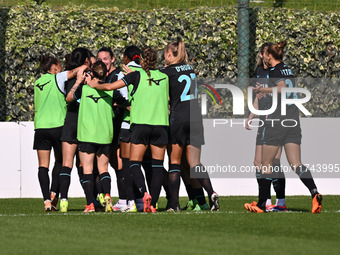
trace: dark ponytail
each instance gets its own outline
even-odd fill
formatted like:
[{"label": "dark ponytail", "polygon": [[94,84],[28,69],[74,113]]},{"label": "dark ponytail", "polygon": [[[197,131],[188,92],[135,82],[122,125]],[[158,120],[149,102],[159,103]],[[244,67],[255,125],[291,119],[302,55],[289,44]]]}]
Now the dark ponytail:
[{"label": "dark ponytail", "polygon": [[[151,47],[146,47],[142,52],[142,56],[144,64],[143,63],[143,68],[148,75],[151,79],[150,69],[156,69],[157,54],[156,53]],[[151,80],[150,78],[149,81],[149,85],[151,85]]]},{"label": "dark ponytail", "polygon": [[47,73],[51,69],[52,65],[58,65],[60,63],[58,59],[54,57],[42,55],[40,55],[39,59],[40,63],[40,67],[43,71],[43,72]]},{"label": "dark ponytail", "polygon": [[282,61],[283,59],[283,51],[287,43],[286,41],[282,41],[276,44],[272,44],[272,45],[268,47],[268,54],[271,54],[274,58],[276,60]]},{"label": "dark ponytail", "polygon": [[134,45],[127,47],[124,52],[124,56],[126,56],[130,61],[134,61],[135,63],[140,65],[141,62],[140,61],[141,50],[136,46]]},{"label": "dark ponytail", "polygon": [[107,69],[105,64],[101,61],[98,61],[94,63],[92,69],[93,77],[97,78],[102,81],[105,81],[106,76],[107,72]]},{"label": "dark ponytail", "polygon": [[67,54],[65,57],[65,65],[67,70],[70,70],[78,67],[84,64],[87,58],[90,63],[90,52],[89,50],[85,48],[80,47],[75,49],[74,49],[71,54]]}]

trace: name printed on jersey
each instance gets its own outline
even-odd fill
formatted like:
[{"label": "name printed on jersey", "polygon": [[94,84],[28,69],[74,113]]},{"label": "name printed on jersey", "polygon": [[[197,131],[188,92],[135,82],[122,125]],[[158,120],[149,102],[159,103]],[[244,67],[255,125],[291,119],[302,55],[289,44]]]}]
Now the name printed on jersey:
[{"label": "name printed on jersey", "polygon": [[190,65],[186,64],[187,65],[183,65],[175,67],[176,71],[178,72],[190,70],[194,70],[193,69]]}]

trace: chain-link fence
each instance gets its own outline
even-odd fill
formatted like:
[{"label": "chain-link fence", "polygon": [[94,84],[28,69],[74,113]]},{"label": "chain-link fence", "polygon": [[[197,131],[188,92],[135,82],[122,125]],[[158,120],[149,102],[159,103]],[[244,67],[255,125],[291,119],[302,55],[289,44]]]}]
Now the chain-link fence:
[{"label": "chain-link fence", "polygon": [[[140,7],[141,1],[129,1],[130,7],[122,0],[119,9],[134,8],[138,10],[121,11],[113,10],[114,4],[106,2],[108,9],[97,9],[77,6],[65,8],[61,7],[63,2],[59,1],[60,5],[53,4],[53,9],[45,5],[40,6],[30,5],[14,7],[18,1],[1,1],[0,4],[13,7],[0,7],[0,121],[22,121],[33,120],[34,113],[33,102],[33,82],[40,74],[38,61],[40,53],[49,54],[61,59],[77,46],[87,47],[95,52],[102,46],[112,46],[117,57],[117,66],[124,47],[131,44],[141,46],[150,45],[157,49],[160,57],[166,43],[179,36],[183,38],[188,48],[192,62],[202,82],[206,84],[227,83],[234,83],[244,87],[248,78],[253,76],[259,46],[264,42],[286,40],[288,44],[284,61],[293,69],[295,75],[301,78],[298,85],[309,89],[318,97],[307,106],[313,111],[313,116],[323,117],[328,116],[340,117],[339,84],[336,78],[340,77],[339,54],[340,41],[339,36],[340,24],[339,1],[301,1],[249,1],[244,0],[210,1],[164,1],[142,1],[146,4]],[[232,116],[232,104],[230,96],[227,92],[217,90],[221,100],[221,105],[208,100],[209,110],[206,117]],[[86,0],[75,3],[87,5]],[[151,9],[165,7],[170,9]]]}]

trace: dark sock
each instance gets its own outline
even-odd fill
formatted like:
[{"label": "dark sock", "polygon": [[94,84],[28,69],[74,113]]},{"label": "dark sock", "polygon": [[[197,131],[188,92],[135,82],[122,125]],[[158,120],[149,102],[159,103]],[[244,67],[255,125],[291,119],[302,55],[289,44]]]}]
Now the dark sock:
[{"label": "dark sock", "polygon": [[171,196],[169,190],[169,186],[167,185],[163,185],[163,188],[166,194],[166,198],[167,200],[171,200]]},{"label": "dark sock", "polygon": [[145,192],[146,192],[146,188],[144,176],[141,170],[141,162],[139,161],[130,161],[130,167],[131,173],[133,180],[134,184],[136,185],[138,189],[138,193],[143,197]]},{"label": "dark sock", "polygon": [[142,162],[142,166],[144,170],[145,174],[145,177],[149,192],[151,190],[152,174],[152,164],[151,159],[144,159]]},{"label": "dark sock", "polygon": [[134,200],[133,183],[133,178],[131,172],[130,163],[128,158],[122,158],[123,163],[123,167],[124,183],[126,190],[126,199],[129,200]]},{"label": "dark sock", "polygon": [[207,202],[206,201],[205,197],[204,192],[202,187],[200,188],[193,189],[194,197],[194,199],[196,199],[199,205],[203,205]]},{"label": "dark sock", "polygon": [[111,188],[111,178],[109,172],[105,172],[101,174],[100,175],[99,177],[100,181],[103,191],[103,192],[106,196],[106,194],[110,194]]},{"label": "dark sock", "polygon": [[180,178],[180,165],[176,164],[170,164],[168,174],[168,185],[171,198],[171,205],[174,210],[178,205],[179,207],[179,198]]},{"label": "dark sock", "polygon": [[39,167],[38,173],[38,177],[41,189],[43,195],[44,201],[48,199],[50,199],[50,195],[49,188],[50,182],[48,173],[49,169],[45,167]]},{"label": "dark sock", "polygon": [[[208,173],[205,172],[205,177],[203,178],[198,178],[198,182],[199,181],[201,185],[208,194],[210,206],[212,206],[211,196],[213,193],[214,192],[212,186]],[[196,168],[203,168],[205,167],[201,164],[199,164],[195,166],[190,170],[193,172],[194,172]],[[201,171],[201,173],[204,173],[204,171]]]},{"label": "dark sock", "polygon": [[285,177],[280,164],[275,164],[274,163],[273,168],[274,177],[272,181],[274,189],[276,193],[276,198],[279,199],[284,199],[285,197]]},{"label": "dark sock", "polygon": [[160,193],[164,178],[164,172],[163,160],[160,160],[152,159],[152,178],[150,194],[152,198],[151,203],[152,206],[156,207],[156,204],[158,201]]},{"label": "dark sock", "polygon": [[299,177],[300,179],[309,190],[313,198],[316,194],[318,194],[317,188],[314,182],[313,178],[309,169],[303,165],[301,165],[296,168],[296,173]]},{"label": "dark sock", "polygon": [[83,188],[83,168],[84,167],[80,166],[78,167],[77,167],[79,179],[81,185]]},{"label": "dark sock", "polygon": [[93,173],[94,187],[94,197],[97,197],[98,194],[104,193],[102,185],[100,181],[100,176],[98,171],[96,171]]},{"label": "dark sock", "polygon": [[71,177],[71,173],[72,169],[68,167],[64,166],[63,166],[60,173],[59,177],[60,181],[60,187],[61,199],[68,199],[68,192],[70,184]]},{"label": "dark sock", "polygon": [[118,170],[114,171],[116,172],[117,184],[119,199],[126,199],[126,189],[124,180],[124,176],[123,169]]},{"label": "dark sock", "polygon": [[93,179],[93,174],[84,174],[83,177],[83,182],[85,193],[87,204],[88,205],[90,205],[93,201],[93,190],[94,186]]},{"label": "dark sock", "polygon": [[57,198],[59,195],[59,177],[62,168],[62,164],[59,162],[55,162],[52,172],[52,176],[51,191],[55,192]]},{"label": "dark sock", "polygon": [[191,184],[187,184],[189,185],[185,185],[187,193],[188,194],[189,200],[191,200],[195,199],[195,196],[194,191]]},{"label": "dark sock", "polygon": [[268,198],[269,196],[270,198],[270,191],[272,180],[270,177],[269,179],[267,174],[262,174],[260,178],[258,179],[259,185],[259,199],[257,205],[259,208],[265,211],[266,207],[266,202]]}]

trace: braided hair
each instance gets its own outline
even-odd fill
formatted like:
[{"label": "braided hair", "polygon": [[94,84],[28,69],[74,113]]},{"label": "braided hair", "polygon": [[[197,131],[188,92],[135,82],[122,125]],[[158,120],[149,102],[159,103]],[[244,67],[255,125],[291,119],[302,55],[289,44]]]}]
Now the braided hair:
[{"label": "braided hair", "polygon": [[[154,69],[156,68],[157,56],[156,51],[150,47],[146,47],[142,52],[143,65],[142,66],[146,73],[148,74],[149,78],[151,78],[150,69]],[[149,79],[149,85],[151,85],[151,79]]]}]

